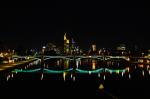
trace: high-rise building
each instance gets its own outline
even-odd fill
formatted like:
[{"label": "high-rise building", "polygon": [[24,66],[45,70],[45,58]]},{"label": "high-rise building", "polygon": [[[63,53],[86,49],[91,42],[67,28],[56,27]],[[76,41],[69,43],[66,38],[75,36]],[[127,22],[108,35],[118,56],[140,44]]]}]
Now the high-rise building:
[{"label": "high-rise building", "polygon": [[64,54],[68,54],[66,55],[71,54],[71,55],[79,53],[78,50],[79,52],[79,48],[73,38],[69,38],[66,32],[64,35]]},{"label": "high-rise building", "polygon": [[69,42],[70,44],[69,39],[67,39],[67,36],[65,32],[64,39],[64,54],[69,54],[70,53],[69,44]]},{"label": "high-rise building", "polygon": [[125,44],[120,44],[117,48],[117,50],[122,50],[120,51],[126,50],[126,48]]},{"label": "high-rise building", "polygon": [[75,54],[76,47],[75,42],[72,37],[71,48],[70,46],[71,55],[74,54]]},{"label": "high-rise building", "polygon": [[44,50],[49,51],[53,50],[56,51],[56,47],[57,49],[56,45],[55,45],[52,43],[47,43],[46,45],[46,49]]},{"label": "high-rise building", "polygon": [[92,51],[95,52],[96,50],[96,45],[94,44],[92,44]]},{"label": "high-rise building", "polygon": [[125,44],[119,44],[121,45],[117,46],[116,53],[118,55],[124,56],[128,56],[130,51],[127,49]]},{"label": "high-rise building", "polygon": [[91,55],[96,55],[97,53],[96,44],[92,44],[91,46],[90,44],[90,49],[88,54]]}]

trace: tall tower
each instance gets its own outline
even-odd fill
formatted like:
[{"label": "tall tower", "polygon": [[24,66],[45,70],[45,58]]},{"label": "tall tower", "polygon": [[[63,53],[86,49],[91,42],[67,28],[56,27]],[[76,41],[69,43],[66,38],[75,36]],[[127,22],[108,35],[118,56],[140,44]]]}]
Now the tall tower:
[{"label": "tall tower", "polygon": [[67,39],[67,36],[65,32],[64,37],[64,54],[69,54],[69,50],[70,52],[69,47],[69,39]]},{"label": "tall tower", "polygon": [[75,42],[72,37],[71,48],[70,47],[71,54],[74,54],[75,50]]},{"label": "tall tower", "polygon": [[95,52],[96,50],[96,45],[94,43],[92,46],[92,51]]}]

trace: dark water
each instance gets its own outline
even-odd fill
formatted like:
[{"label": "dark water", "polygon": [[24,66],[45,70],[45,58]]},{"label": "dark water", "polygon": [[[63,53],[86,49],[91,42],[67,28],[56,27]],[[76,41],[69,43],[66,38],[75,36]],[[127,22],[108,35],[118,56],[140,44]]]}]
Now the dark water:
[{"label": "dark water", "polygon": [[[116,72],[112,73],[107,72],[95,73],[82,73],[74,72],[52,73],[44,73],[40,71],[36,72],[28,73],[27,72],[21,73],[12,73],[13,70],[9,71],[6,72],[8,73],[1,73],[0,90],[2,94],[6,97],[10,96],[14,98],[18,98],[18,99],[23,97],[28,98],[32,97],[37,98],[37,97],[50,98],[60,98],[58,97],[65,98],[90,98],[103,98],[112,99],[141,98],[145,98],[149,97],[150,79],[149,72],[147,68],[141,68],[134,64],[129,64],[128,62],[124,61],[109,61],[105,62],[98,60],[85,59],[77,62],[78,61],[75,62],[67,60],[57,59],[59,60],[47,60],[43,66],[45,68],[52,70],[65,70],[74,67],[83,70],[94,70],[102,68],[119,69],[123,69],[130,66],[130,71],[123,74],[123,76],[121,72],[120,73]],[[18,69],[29,70],[38,69],[36,68],[41,68],[41,65],[37,64],[37,65],[33,64],[31,65],[28,64],[18,67]],[[103,85],[104,89],[99,89],[100,85]],[[8,75],[10,76],[7,82],[7,79]]]}]

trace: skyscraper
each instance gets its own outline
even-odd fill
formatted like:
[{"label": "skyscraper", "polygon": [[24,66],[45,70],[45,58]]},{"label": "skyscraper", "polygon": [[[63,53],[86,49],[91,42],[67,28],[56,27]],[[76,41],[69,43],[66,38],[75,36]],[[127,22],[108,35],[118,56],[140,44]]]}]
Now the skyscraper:
[{"label": "skyscraper", "polygon": [[96,50],[96,45],[94,44],[92,44],[92,51],[95,52]]},{"label": "skyscraper", "polygon": [[65,32],[64,39],[64,54],[69,54],[70,50],[69,49],[69,43],[70,43],[68,38],[67,37],[66,33]]},{"label": "skyscraper", "polygon": [[76,54],[74,53],[75,51],[75,42],[72,37],[71,47],[70,48],[71,54]]}]

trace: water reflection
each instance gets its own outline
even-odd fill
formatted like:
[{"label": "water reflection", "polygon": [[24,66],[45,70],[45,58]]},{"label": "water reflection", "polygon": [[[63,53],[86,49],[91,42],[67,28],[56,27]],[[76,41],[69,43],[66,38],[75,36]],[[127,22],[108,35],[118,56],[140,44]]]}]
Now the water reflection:
[{"label": "water reflection", "polygon": [[69,69],[70,67],[70,63],[72,62],[68,59],[50,59],[45,61],[46,68],[54,70],[60,70]]},{"label": "water reflection", "polygon": [[76,68],[80,67],[79,66],[79,60],[77,60],[76,63]]},{"label": "water reflection", "polygon": [[66,81],[66,74],[68,73],[64,72],[63,73],[63,80]]},{"label": "water reflection", "polygon": [[[18,72],[24,72],[22,73],[29,72],[27,73],[33,72],[42,73],[39,78],[42,80],[43,80],[43,75],[45,80],[45,74],[49,74],[62,75],[59,77],[63,78],[64,81],[66,81],[66,78],[71,80],[74,81],[78,78],[78,76],[74,76],[77,75],[84,74],[92,76],[94,75],[94,76],[104,80],[106,79],[106,75],[108,79],[109,77],[108,75],[120,74],[116,76],[119,76],[123,78],[127,77],[129,80],[131,77],[131,73],[132,75],[133,70],[141,68],[139,66],[139,65],[143,65],[143,69],[145,66],[145,71],[140,71],[140,75],[144,75],[141,77],[143,77],[148,74],[148,75],[150,74],[149,65],[137,64],[132,64],[132,65],[128,62],[124,60],[119,59],[115,59],[111,60],[103,61],[99,59],[86,58],[84,59],[77,59],[76,61],[69,59],[50,59],[45,61],[44,64],[44,72],[41,72],[40,69],[41,68],[40,65],[33,65],[30,63],[31,64],[27,64],[22,68],[17,71]],[[13,77],[12,75],[8,76],[7,75],[7,80],[11,79],[10,78],[10,77],[14,78]],[[15,71],[14,70],[14,74],[17,72]],[[96,76],[95,75],[96,73]]]},{"label": "water reflection", "polygon": [[65,59],[64,62],[64,69],[68,69],[69,67],[69,59]]},{"label": "water reflection", "polygon": [[71,74],[70,76],[72,79],[73,75],[73,74]]},{"label": "water reflection", "polygon": [[96,60],[92,60],[92,70],[95,70],[96,68]]},{"label": "water reflection", "polygon": [[73,77],[73,81],[77,80],[76,79],[74,75]]},{"label": "water reflection", "polygon": [[88,59],[80,59],[80,60],[78,59],[75,61],[68,59],[52,59],[46,60],[44,65],[47,65],[44,67],[49,69],[56,70],[65,70],[70,68],[74,68],[84,70],[96,70],[102,68],[118,69],[123,69],[128,68],[126,67],[130,65],[124,60],[113,60],[103,61],[99,59],[92,59],[88,58],[90,59],[86,58]]},{"label": "water reflection", "polygon": [[98,77],[100,78],[100,73],[98,73]]},{"label": "water reflection", "polygon": [[80,64],[78,64],[78,68],[82,69],[83,70],[95,70],[101,68],[105,67],[104,66],[103,62],[104,64],[104,62],[98,59],[81,59]]},{"label": "water reflection", "polygon": [[44,76],[42,72],[41,79],[42,80],[43,80],[43,76]]}]

